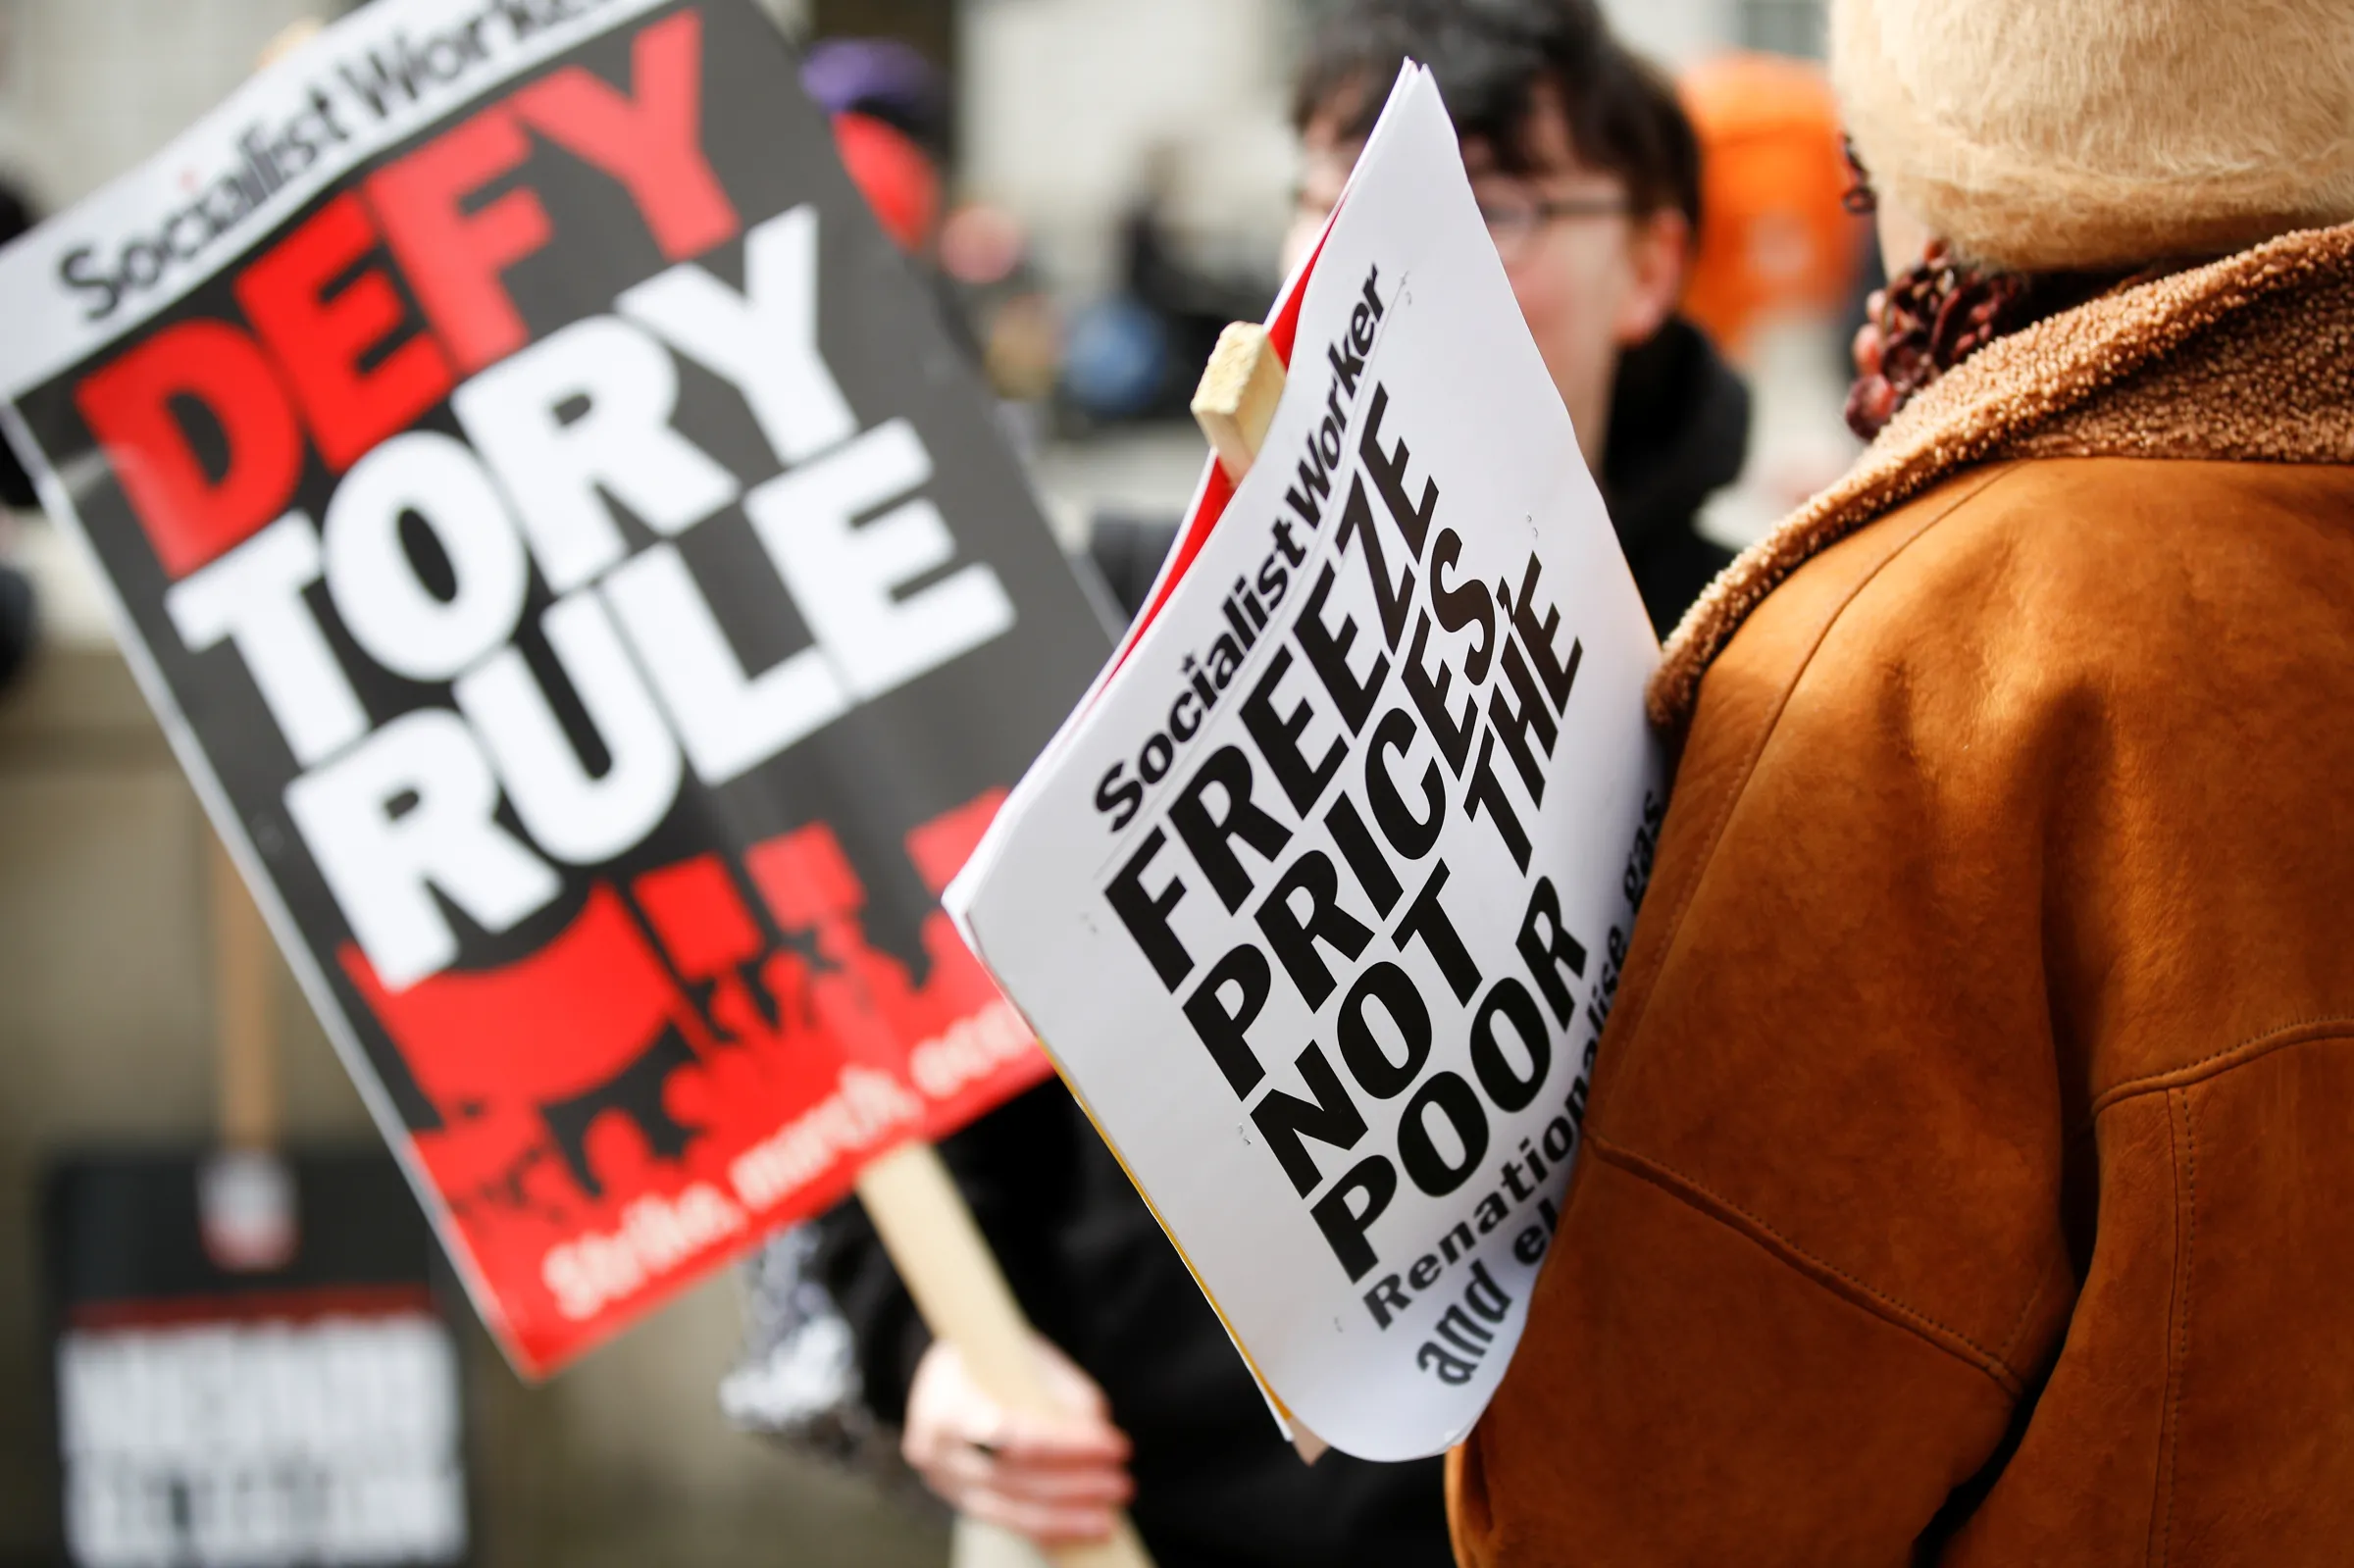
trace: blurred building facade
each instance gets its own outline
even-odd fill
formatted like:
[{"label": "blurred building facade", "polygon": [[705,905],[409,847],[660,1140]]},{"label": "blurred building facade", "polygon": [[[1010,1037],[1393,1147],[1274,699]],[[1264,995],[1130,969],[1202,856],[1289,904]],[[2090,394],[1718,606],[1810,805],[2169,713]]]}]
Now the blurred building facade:
[{"label": "blurred building facade", "polygon": [[[1178,230],[1213,264],[1273,254],[1294,174],[1288,121],[1290,66],[1301,35],[1327,0],[758,0],[795,36],[882,33],[912,41],[950,73],[960,92],[958,184],[1016,213],[1031,228],[1040,260],[1059,288],[1084,297],[1111,280],[1118,216],[1151,177],[1163,177]],[[331,0],[0,0],[0,170],[16,170],[48,207],[74,200],[165,143],[242,76],[261,46],[296,18],[344,9]],[[1680,69],[1731,45],[1812,57],[1821,52],[1824,0],[1604,0],[1620,33],[1662,63]]]}]

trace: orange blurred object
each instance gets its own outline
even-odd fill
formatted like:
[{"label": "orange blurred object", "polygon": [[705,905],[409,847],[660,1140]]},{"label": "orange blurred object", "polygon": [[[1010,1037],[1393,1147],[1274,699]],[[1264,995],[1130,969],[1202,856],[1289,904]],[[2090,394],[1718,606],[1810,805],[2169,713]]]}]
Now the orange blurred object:
[{"label": "orange blurred object", "polygon": [[832,122],[838,149],[848,173],[889,236],[903,250],[916,254],[929,246],[940,216],[943,195],[941,175],[929,156],[910,137],[879,119],[853,112],[835,114]]},{"label": "orange blurred object", "polygon": [[1740,53],[1719,57],[1685,73],[1678,86],[1702,145],[1704,228],[1685,295],[1684,312],[1737,358],[1756,328],[1772,317],[1837,312],[1855,285],[1867,225],[1841,205],[1850,177],[1843,151],[1840,118],[1830,84],[1819,67],[1781,56]]}]

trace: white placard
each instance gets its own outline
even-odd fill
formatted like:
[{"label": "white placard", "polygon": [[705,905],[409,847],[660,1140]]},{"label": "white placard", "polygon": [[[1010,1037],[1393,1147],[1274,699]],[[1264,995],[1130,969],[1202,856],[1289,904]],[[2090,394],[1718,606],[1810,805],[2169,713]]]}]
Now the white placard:
[{"label": "white placard", "polygon": [[1642,705],[1659,647],[1565,413],[1522,320],[1476,205],[1435,84],[1408,68],[1304,280],[1287,388],[1259,458],[1165,603],[1013,796],[948,902],[1147,1195],[1278,1406],[1343,1451],[1390,1461],[1437,1452],[1467,1433],[1510,1359],[1579,1140],[1594,1057],[1664,803],[1664,771]]}]

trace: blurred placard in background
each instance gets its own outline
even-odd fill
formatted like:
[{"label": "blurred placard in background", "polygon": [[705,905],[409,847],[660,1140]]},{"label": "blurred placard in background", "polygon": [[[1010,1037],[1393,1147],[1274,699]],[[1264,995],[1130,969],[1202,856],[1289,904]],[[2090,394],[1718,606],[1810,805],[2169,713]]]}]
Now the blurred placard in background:
[{"label": "blurred placard in background", "polygon": [[219,1185],[240,1177],[217,1157],[147,1152],[81,1156],[59,1163],[48,1183],[44,1239],[55,1335],[56,1411],[65,1543],[74,1568],[228,1568],[231,1565],[442,1565],[466,1561],[470,1540],[459,1347],[435,1288],[435,1243],[395,1164],[382,1152],[295,1154],[281,1166],[292,1178],[291,1229],[278,1266],[256,1269],[221,1232]]}]

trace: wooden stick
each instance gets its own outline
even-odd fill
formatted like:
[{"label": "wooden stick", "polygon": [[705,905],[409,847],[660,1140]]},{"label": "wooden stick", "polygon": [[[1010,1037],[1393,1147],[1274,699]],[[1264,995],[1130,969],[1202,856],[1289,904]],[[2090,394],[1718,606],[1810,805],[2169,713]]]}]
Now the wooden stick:
[{"label": "wooden stick", "polygon": [[[1033,1332],[972,1214],[932,1144],[910,1143],[868,1165],[857,1180],[857,1194],[934,1336],[954,1346],[977,1386],[1006,1409],[1038,1414],[1062,1414],[1046,1383],[1033,1347]],[[1049,1554],[1059,1568],[1151,1568],[1151,1559],[1124,1513],[1113,1538],[1105,1543],[1056,1548]]]},{"label": "wooden stick", "polygon": [[254,70],[260,72],[279,62],[325,30],[327,25],[316,17],[302,17],[289,24],[265,44],[256,58]]},{"label": "wooden stick", "polygon": [[271,936],[226,848],[210,835],[209,876],[213,940],[217,1107],[221,1141],[227,1148],[267,1152],[277,1147],[281,1134],[281,1097],[278,1067],[274,1002],[275,953]]},{"label": "wooden stick", "polygon": [[[1288,379],[1286,370],[1262,325],[1235,322],[1222,330],[1190,407],[1231,481],[1239,483],[1250,471],[1262,447]],[[1313,1465],[1330,1447],[1288,1411],[1294,1445],[1305,1463]]]},{"label": "wooden stick", "polygon": [[1264,442],[1286,382],[1286,370],[1263,327],[1254,323],[1235,323],[1223,329],[1200,382],[1190,408],[1230,478],[1238,483],[1249,472]]}]

